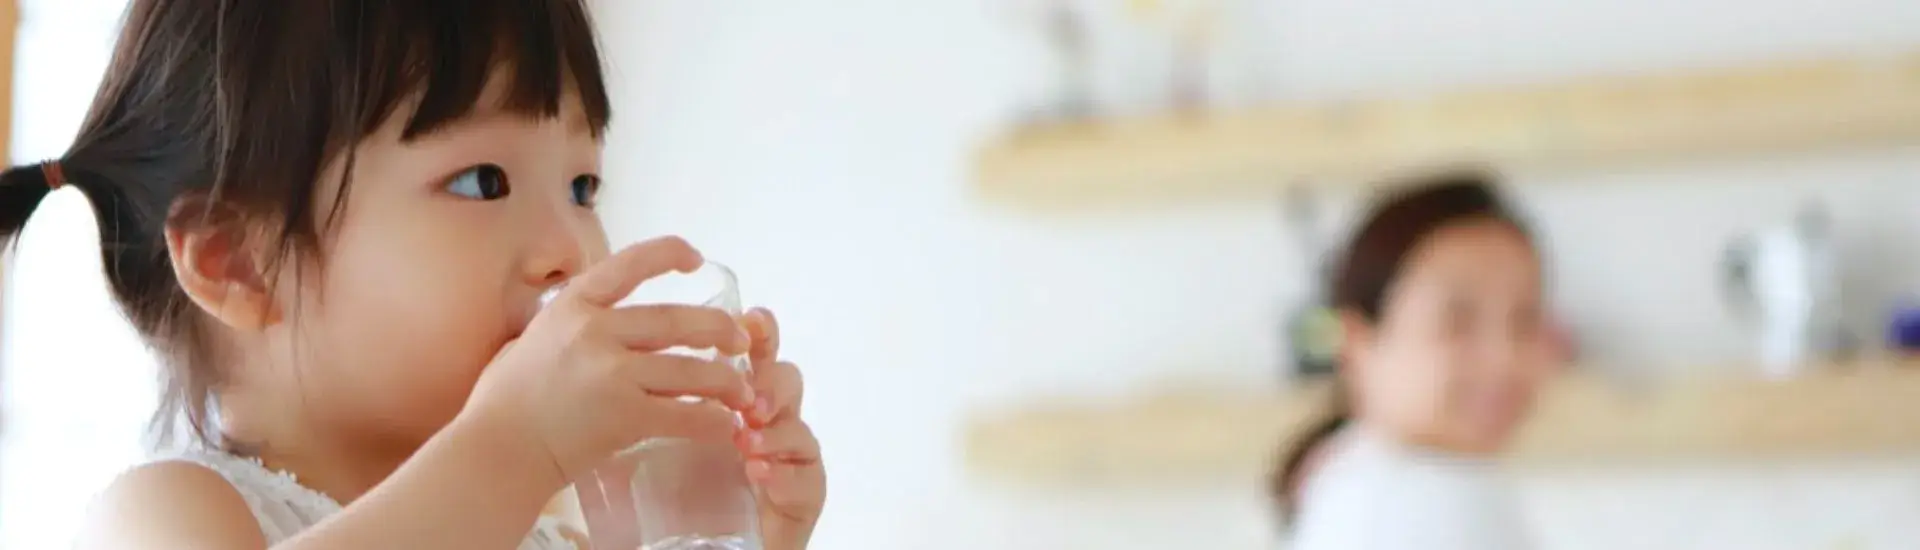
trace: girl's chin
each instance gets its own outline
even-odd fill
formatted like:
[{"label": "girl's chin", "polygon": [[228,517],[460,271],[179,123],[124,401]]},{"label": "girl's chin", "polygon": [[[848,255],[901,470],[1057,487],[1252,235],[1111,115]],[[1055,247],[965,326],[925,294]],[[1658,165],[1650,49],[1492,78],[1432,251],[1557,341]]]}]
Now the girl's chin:
[{"label": "girl's chin", "polygon": [[1455,436],[1441,441],[1435,446],[1449,454],[1476,457],[1489,457],[1497,455],[1504,451],[1504,442],[1496,439],[1471,436]]},{"label": "girl's chin", "polygon": [[1487,454],[1497,454],[1505,451],[1511,444],[1516,434],[1517,421],[1497,421],[1476,424],[1465,430],[1462,439],[1465,446],[1472,448],[1475,452]]},{"label": "girl's chin", "polygon": [[1458,431],[1466,439],[1472,440],[1483,446],[1504,447],[1517,433],[1531,410],[1531,404],[1528,400],[1514,399],[1501,400],[1479,403],[1480,407],[1474,407],[1460,411]]},{"label": "girl's chin", "polygon": [[1401,436],[1402,440],[1420,447],[1440,452],[1444,454],[1471,457],[1489,457],[1503,453],[1510,438],[1504,434],[1457,423],[1442,423],[1422,431]]},{"label": "girl's chin", "polygon": [[1449,422],[1443,423],[1430,440],[1430,444],[1450,453],[1477,456],[1488,456],[1501,454],[1507,450],[1516,434],[1517,422],[1486,419],[1466,418],[1456,418]]}]

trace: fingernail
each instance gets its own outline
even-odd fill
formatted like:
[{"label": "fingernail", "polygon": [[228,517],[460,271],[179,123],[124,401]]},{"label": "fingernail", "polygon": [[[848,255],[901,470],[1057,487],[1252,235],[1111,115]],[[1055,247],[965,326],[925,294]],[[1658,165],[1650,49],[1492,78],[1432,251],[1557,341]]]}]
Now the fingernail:
[{"label": "fingernail", "polygon": [[764,422],[771,420],[773,412],[770,402],[764,398],[756,398],[754,401],[752,414],[757,421]]},{"label": "fingernail", "polygon": [[764,435],[758,431],[751,431],[746,433],[746,442],[750,452],[754,454],[759,454],[763,452],[764,440]]}]

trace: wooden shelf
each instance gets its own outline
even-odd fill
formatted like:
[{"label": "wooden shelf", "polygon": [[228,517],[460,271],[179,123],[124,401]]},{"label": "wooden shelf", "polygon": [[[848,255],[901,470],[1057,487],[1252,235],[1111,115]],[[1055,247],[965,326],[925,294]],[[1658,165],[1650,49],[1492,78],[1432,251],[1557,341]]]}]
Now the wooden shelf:
[{"label": "wooden shelf", "polygon": [[[1703,378],[1634,387],[1583,375],[1569,375],[1550,386],[1516,444],[1513,458],[1522,465],[1550,467],[1712,459],[1784,459],[1920,453],[1920,369],[1920,364],[1889,363],[1823,368],[1790,380]],[[1267,470],[1279,444],[1318,418],[1328,387],[1309,383],[1289,391],[1185,391],[1079,405],[1058,400],[1000,410],[976,417],[968,427],[967,464],[978,475],[1025,482],[1100,485],[1211,480],[1260,476]]]},{"label": "wooden shelf", "polygon": [[1078,204],[1122,198],[1147,201],[1273,189],[1302,182],[1374,182],[1412,171],[1464,164],[1528,170],[1588,167],[1713,155],[1920,142],[1920,53],[1903,57],[1869,60],[1821,60],[1666,74],[1613,76],[1517,88],[1467,92],[1428,98],[1275,107],[1234,113],[1197,113],[1025,129],[984,149],[977,159],[978,191],[1001,202]]}]

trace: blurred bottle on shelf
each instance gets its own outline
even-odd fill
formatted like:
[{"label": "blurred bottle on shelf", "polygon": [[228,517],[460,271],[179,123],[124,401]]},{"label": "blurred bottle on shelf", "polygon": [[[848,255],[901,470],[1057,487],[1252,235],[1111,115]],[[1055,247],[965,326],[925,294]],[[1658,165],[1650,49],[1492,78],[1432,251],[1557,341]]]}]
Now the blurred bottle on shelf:
[{"label": "blurred bottle on shelf", "polygon": [[1851,344],[1843,322],[1843,280],[1829,216],[1823,204],[1807,203],[1793,219],[1740,237],[1728,244],[1722,261],[1727,294],[1734,313],[1747,322],[1755,337],[1756,354],[1765,375],[1790,376],[1807,366],[1847,359]]},{"label": "blurred bottle on shelf", "polygon": [[1296,241],[1296,252],[1301,260],[1300,280],[1305,290],[1296,294],[1298,300],[1288,306],[1283,328],[1289,355],[1286,373],[1291,379],[1304,379],[1336,375],[1342,336],[1342,329],[1338,312],[1329,306],[1323,291],[1327,284],[1322,263],[1327,251],[1320,230],[1319,204],[1307,184],[1301,183],[1288,190],[1283,203],[1285,220]]},{"label": "blurred bottle on shelf", "polygon": [[1092,116],[1091,56],[1086,19],[1071,3],[1065,0],[1048,1],[1045,10],[1045,30],[1057,64],[1054,95],[1045,117],[1054,121],[1076,120]]},{"label": "blurred bottle on shelf", "polygon": [[1308,379],[1332,376],[1337,373],[1339,349],[1342,337],[1339,317],[1333,309],[1325,306],[1323,301],[1313,300],[1297,306],[1289,315],[1286,328],[1291,355],[1290,374],[1293,379]]},{"label": "blurred bottle on shelf", "polygon": [[1147,29],[1152,40],[1162,42],[1169,56],[1163,67],[1154,67],[1165,76],[1155,76],[1165,88],[1164,107],[1180,111],[1198,111],[1211,107],[1215,89],[1214,66],[1217,62],[1220,9],[1217,0],[1131,0],[1128,4],[1128,14],[1135,23]]}]

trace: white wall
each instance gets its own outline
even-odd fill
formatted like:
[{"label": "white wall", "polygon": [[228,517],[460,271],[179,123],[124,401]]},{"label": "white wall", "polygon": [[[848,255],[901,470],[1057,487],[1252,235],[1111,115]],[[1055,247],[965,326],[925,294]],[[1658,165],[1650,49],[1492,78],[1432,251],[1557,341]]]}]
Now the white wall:
[{"label": "white wall", "polygon": [[[1211,376],[1273,384],[1280,351],[1273,340],[1281,309],[1298,289],[1302,259],[1272,203],[1198,204],[1145,212],[1047,218],[1026,216],[976,202],[967,189],[967,158],[1032,98],[1044,67],[1010,1],[742,1],[730,3],[601,1],[600,17],[613,68],[617,118],[608,161],[610,226],[623,239],[676,231],[739,269],[748,298],[776,307],[785,322],[787,350],[809,374],[809,416],[828,446],[833,496],[816,548],[1059,548],[1254,547],[1268,532],[1254,486],[1079,495],[996,488],[960,472],[957,426],[967,409],[1049,391],[1109,391],[1168,377]],[[1532,187],[1521,194],[1554,248],[1559,297],[1599,357],[1666,367],[1740,357],[1743,337],[1721,308],[1713,270],[1722,245],[1741,229],[1784,218],[1801,196],[1823,196],[1839,209],[1870,321],[1890,293],[1920,290],[1920,266],[1910,259],[1920,198],[1920,149],[1862,151],[1568,176],[1516,175],[1525,181],[1606,184]],[[1902,0],[1794,0],[1373,2],[1249,0],[1268,21],[1253,78],[1270,97],[1350,97],[1571,74],[1826,53],[1877,52],[1920,43],[1920,4]],[[1535,486],[1559,547],[1596,547],[1644,536],[1639,548],[1817,548],[1855,537],[1889,548],[1888,510],[1919,510],[1920,476],[1882,462],[1874,465],[1804,465],[1760,484],[1746,471],[1702,470],[1542,478]],[[1148,91],[1103,93],[1110,107],[1137,111]],[[1796,514],[1765,507],[1792,501]],[[1595,507],[1630,502],[1624,513]]]},{"label": "white wall", "polygon": [[[39,207],[6,268],[4,341],[0,341],[0,476],[0,548],[66,548],[93,494],[116,474],[145,456],[142,433],[155,402],[153,361],[107,294],[91,208],[77,190],[55,192]],[[61,155],[72,141],[109,59],[123,0],[25,0],[18,38],[10,161],[28,164]]]}]

